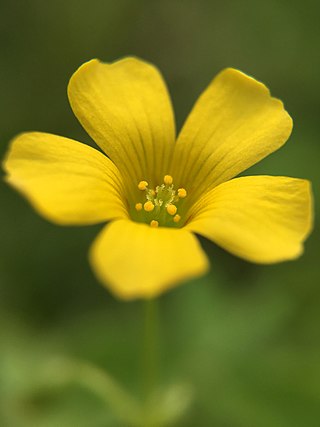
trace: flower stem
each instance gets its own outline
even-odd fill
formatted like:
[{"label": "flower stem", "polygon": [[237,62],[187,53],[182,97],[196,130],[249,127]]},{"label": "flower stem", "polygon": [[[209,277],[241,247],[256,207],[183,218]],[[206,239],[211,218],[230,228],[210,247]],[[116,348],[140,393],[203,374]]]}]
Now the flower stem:
[{"label": "flower stem", "polygon": [[150,299],[145,302],[144,338],[143,359],[144,383],[144,392],[146,404],[146,411],[150,405],[157,386],[158,376],[158,362],[159,344],[158,337],[159,333],[158,314],[158,305],[156,299]]}]

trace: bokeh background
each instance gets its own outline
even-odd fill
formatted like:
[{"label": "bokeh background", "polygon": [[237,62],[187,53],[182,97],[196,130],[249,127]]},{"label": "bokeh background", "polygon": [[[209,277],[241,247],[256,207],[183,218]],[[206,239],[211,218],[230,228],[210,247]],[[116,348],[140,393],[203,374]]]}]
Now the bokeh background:
[{"label": "bokeh background", "polygon": [[[162,70],[170,88],[179,128],[197,97],[216,73],[226,66],[236,67],[264,82],[271,88],[273,95],[283,100],[294,121],[294,131],[287,145],[245,173],[283,175],[310,179],[314,184],[315,202],[319,196],[320,32],[319,21],[320,7],[318,2],[309,0],[230,1],[128,0],[40,0],[0,1],[0,153],[3,158],[10,139],[20,131],[35,130],[55,133],[92,144],[73,115],[67,101],[66,88],[70,76],[80,64],[94,57],[108,62],[131,53],[153,62]],[[203,278],[186,283],[160,298],[159,381],[164,386],[182,381],[193,386],[194,399],[185,418],[173,424],[178,426],[257,427],[318,427],[320,423],[320,307],[319,230],[318,225],[306,244],[305,253],[299,260],[271,266],[257,266],[237,259],[206,240],[201,241],[211,259],[211,272]],[[143,337],[143,301],[125,303],[114,299],[95,279],[87,263],[88,248],[102,226],[80,227],[57,227],[40,218],[20,196],[1,180],[0,187],[0,322],[0,426],[7,427],[92,427],[122,426],[94,395],[77,385],[53,386],[56,373],[44,380],[38,371],[44,362],[55,355],[64,355],[96,364],[116,377],[134,394],[139,394],[142,367],[141,348]]]}]

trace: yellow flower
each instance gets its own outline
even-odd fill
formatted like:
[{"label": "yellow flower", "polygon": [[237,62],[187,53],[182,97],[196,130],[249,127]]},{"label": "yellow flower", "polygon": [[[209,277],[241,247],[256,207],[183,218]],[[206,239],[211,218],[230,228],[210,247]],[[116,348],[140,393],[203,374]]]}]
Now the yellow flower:
[{"label": "yellow flower", "polygon": [[135,58],[126,58],[111,64],[104,64],[95,59],[82,65],[71,78],[68,88],[68,94],[72,109],[82,125],[106,155],[82,143],[50,134],[33,132],[21,134],[13,140],[4,164],[7,181],[25,195],[36,209],[46,218],[60,225],[83,225],[109,221],[93,244],[90,253],[91,264],[99,279],[121,298],[152,297],[188,278],[199,276],[208,270],[208,261],[194,233],[202,235],[234,254],[247,260],[259,263],[271,263],[297,258],[303,251],[302,243],[310,231],[312,222],[311,193],[308,181],[286,177],[256,176],[233,178],[283,145],[291,133],[292,121],[279,100],[271,97],[267,87],[235,69],[224,69],[210,84],[196,103],[176,140],[174,116],[170,99],[164,82],[158,70],[150,64]]}]

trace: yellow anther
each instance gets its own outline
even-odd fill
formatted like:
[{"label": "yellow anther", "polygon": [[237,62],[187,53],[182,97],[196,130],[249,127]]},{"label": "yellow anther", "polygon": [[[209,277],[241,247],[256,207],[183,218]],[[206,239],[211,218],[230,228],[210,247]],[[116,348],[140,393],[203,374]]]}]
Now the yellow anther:
[{"label": "yellow anther", "polygon": [[144,203],[144,209],[146,212],[150,212],[153,211],[154,207],[155,207],[153,203],[150,201],[148,201]]},{"label": "yellow anther", "polygon": [[181,217],[179,214],[176,214],[173,219],[174,222],[177,223],[180,221]]},{"label": "yellow anther", "polygon": [[171,204],[169,204],[166,208],[169,215],[175,215],[177,211],[177,207],[175,205]]},{"label": "yellow anther", "polygon": [[154,220],[153,219],[150,223],[150,226],[153,228],[157,228],[159,225],[158,221]]},{"label": "yellow anther", "polygon": [[136,203],[135,208],[137,211],[141,211],[143,207],[142,203]]},{"label": "yellow anther", "polygon": [[164,178],[164,183],[167,185],[171,185],[173,183],[173,179],[172,176],[169,175],[165,175]]},{"label": "yellow anther", "polygon": [[177,192],[179,198],[185,198],[187,195],[187,191],[183,188],[179,188]]},{"label": "yellow anther", "polygon": [[143,191],[144,189],[145,191],[148,186],[148,182],[146,181],[140,181],[138,185],[139,190]]}]

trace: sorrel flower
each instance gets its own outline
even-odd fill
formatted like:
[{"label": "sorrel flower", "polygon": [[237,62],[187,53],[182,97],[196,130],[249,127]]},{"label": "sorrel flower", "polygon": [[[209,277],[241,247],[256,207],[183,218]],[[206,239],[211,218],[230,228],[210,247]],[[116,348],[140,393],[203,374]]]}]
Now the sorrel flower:
[{"label": "sorrel flower", "polygon": [[303,250],[302,243],[311,229],[311,191],[308,181],[286,177],[256,176],[233,178],[283,145],[291,133],[292,121],[280,101],[271,97],[267,87],[235,69],[224,69],[211,83],[198,100],[186,121],[176,141],[174,116],[168,92],[159,71],[152,65],[134,58],[126,58],[111,64],[104,64],[95,59],[82,65],[71,78],[68,89],[70,104],[81,124],[105,154],[79,142],[51,134],[30,132],[19,135],[14,139],[4,164],[8,182],[19,190],[44,217],[60,225],[83,225],[109,221],[94,243],[90,251],[91,265],[102,282],[121,298],[152,297],[188,278],[203,274],[208,268],[208,260],[193,232],[202,235],[239,257],[257,263],[271,263],[297,258]]}]

